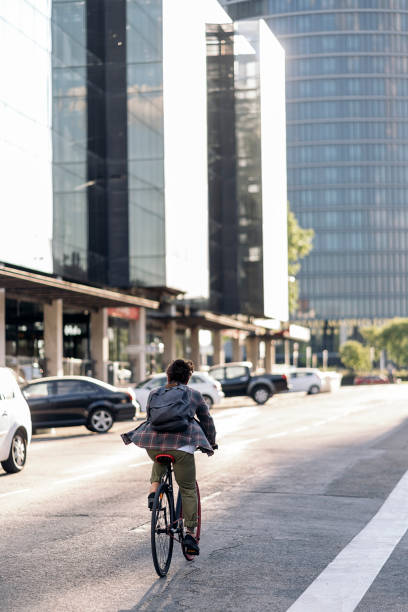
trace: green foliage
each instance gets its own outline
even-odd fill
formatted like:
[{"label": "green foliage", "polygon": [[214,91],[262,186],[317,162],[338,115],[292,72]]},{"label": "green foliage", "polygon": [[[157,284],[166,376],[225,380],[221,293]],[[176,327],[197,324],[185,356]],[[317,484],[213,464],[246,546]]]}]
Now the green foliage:
[{"label": "green foliage", "polygon": [[359,331],[369,347],[373,347],[375,350],[374,355],[374,359],[377,360],[380,358],[380,352],[383,347],[382,345],[381,332],[381,328],[373,326],[368,326],[370,327],[363,328]]},{"label": "green foliage", "polygon": [[370,362],[369,348],[363,346],[360,342],[351,340],[344,343],[340,348],[340,356],[342,361],[346,368],[353,372],[369,370],[371,365]]},{"label": "green foliage", "polygon": [[394,319],[380,328],[379,337],[379,341],[382,348],[386,349],[388,357],[397,363],[401,367],[406,367],[408,364],[408,319]]},{"label": "green foliage", "polygon": [[298,282],[294,279],[300,268],[300,260],[309,254],[312,248],[314,233],[314,229],[305,229],[300,226],[295,215],[290,209],[288,203],[288,214],[287,218],[288,222],[288,275],[291,280],[289,283],[289,312],[293,313],[297,310],[298,302]]},{"label": "green foliage", "polygon": [[368,345],[376,348],[376,360],[380,350],[386,350],[388,358],[397,363],[399,367],[408,367],[408,319],[397,318],[390,321],[381,327],[369,327],[361,329],[361,333]]},{"label": "green foliage", "polygon": [[380,349],[382,348],[381,344],[381,328],[373,326],[368,326],[370,327],[363,328],[359,331],[369,346],[371,346]]}]

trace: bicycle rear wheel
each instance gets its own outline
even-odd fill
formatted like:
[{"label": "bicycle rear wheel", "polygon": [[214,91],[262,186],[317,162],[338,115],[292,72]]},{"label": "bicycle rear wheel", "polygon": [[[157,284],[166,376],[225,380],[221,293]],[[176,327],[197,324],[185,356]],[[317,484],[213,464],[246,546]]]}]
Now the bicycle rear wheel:
[{"label": "bicycle rear wheel", "polygon": [[[198,544],[200,540],[201,530],[201,508],[200,493],[198,483],[196,482],[197,503],[197,515],[198,521],[196,529],[195,537]],[[188,555],[186,551],[181,540],[182,551],[184,556],[188,561],[192,561],[196,555]],[[180,493],[179,492],[180,500],[180,518],[184,517],[183,516],[182,506]]]},{"label": "bicycle rear wheel", "polygon": [[160,484],[154,498],[151,521],[151,542],[153,562],[156,571],[160,577],[164,577],[167,573],[170,566],[173,549],[173,535],[171,530],[174,520],[174,507],[172,494],[170,492],[167,484]]}]

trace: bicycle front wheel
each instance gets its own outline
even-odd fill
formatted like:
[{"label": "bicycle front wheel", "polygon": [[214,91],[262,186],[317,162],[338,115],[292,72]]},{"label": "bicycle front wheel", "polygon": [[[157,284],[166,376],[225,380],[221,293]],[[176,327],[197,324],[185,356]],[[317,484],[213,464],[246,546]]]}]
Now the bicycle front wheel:
[{"label": "bicycle front wheel", "polygon": [[173,549],[173,534],[171,530],[174,522],[174,509],[173,498],[168,488],[167,484],[161,484],[156,492],[153,504],[151,523],[151,542],[153,562],[156,571],[160,577],[165,577],[170,566]]}]

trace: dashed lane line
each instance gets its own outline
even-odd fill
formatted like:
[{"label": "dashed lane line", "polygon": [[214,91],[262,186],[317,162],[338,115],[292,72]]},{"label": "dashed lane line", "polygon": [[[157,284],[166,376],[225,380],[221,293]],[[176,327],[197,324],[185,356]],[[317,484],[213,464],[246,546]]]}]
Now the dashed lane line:
[{"label": "dashed lane line", "polygon": [[27,488],[25,489],[13,491],[6,493],[0,494],[0,497],[4,497],[19,494],[24,493],[30,490],[31,489]]},{"label": "dashed lane line", "polygon": [[373,518],[336,557],[310,585],[288,610],[289,612],[353,612],[359,604],[386,562],[408,529],[408,470],[401,479]]},{"label": "dashed lane line", "polygon": [[93,477],[101,475],[108,473],[108,470],[102,470],[104,471],[100,471],[92,473],[85,474],[71,478],[59,480],[60,481],[55,481],[54,484],[65,484],[70,482],[79,481],[84,479]]},{"label": "dashed lane line", "polygon": [[289,435],[289,432],[287,431],[281,431],[283,432],[279,432],[272,434],[270,434],[266,437],[269,438],[274,438],[283,437]]},{"label": "dashed lane line", "polygon": [[218,491],[202,498],[201,501],[201,503],[204,503],[220,495],[221,495],[222,491]]}]

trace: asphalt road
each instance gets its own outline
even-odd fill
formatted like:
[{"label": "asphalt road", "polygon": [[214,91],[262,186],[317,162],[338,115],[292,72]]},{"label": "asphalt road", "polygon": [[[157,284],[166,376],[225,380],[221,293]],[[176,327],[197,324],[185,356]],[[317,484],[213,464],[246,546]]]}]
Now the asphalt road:
[{"label": "asphalt road", "polygon": [[214,411],[221,448],[213,458],[197,453],[198,476],[203,498],[203,534],[200,557],[188,564],[176,546],[168,578],[158,580],[151,561],[149,513],[145,504],[151,463],[142,449],[123,445],[118,434],[131,428],[128,423],[117,425],[106,435],[91,434],[84,428],[59,429],[56,436],[34,436],[26,469],[18,475],[0,474],[0,610],[6,612],[102,612],[220,610],[318,612],[408,611],[408,585],[406,574],[408,511],[408,484],[403,474],[408,470],[408,384],[368,388],[346,388],[333,395],[305,396],[297,394],[276,397],[264,406],[233,407]]}]

